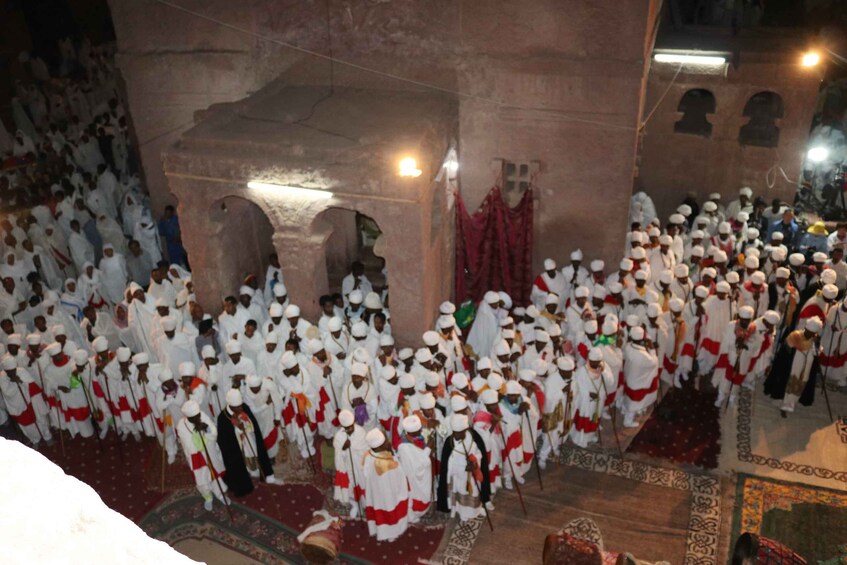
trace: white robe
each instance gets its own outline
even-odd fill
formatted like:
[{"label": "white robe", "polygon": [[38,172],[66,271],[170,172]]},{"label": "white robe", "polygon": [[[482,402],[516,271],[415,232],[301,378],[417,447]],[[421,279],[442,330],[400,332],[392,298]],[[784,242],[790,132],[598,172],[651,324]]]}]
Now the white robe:
[{"label": "white robe", "polygon": [[[644,411],[654,403],[657,397],[657,384],[659,364],[657,354],[652,350],[648,350],[644,346],[631,343],[624,347],[624,370],[625,394],[623,398],[623,411],[628,415],[633,415]],[[653,388],[651,392],[644,391]]]},{"label": "white robe", "polygon": [[379,541],[393,541],[403,534],[408,526],[409,488],[407,478],[400,464],[390,452],[375,452],[369,449],[364,456],[362,478],[365,490],[365,510],[369,533]]},{"label": "white robe", "polygon": [[[344,504],[357,504],[362,497],[364,492],[362,483],[363,475],[362,463],[364,455],[369,449],[365,438],[366,432],[361,426],[355,425],[352,434],[348,434],[346,430],[342,428],[337,431],[333,439],[335,471],[333,494],[334,499]],[[345,451],[344,446],[349,438],[350,446]]]},{"label": "white robe", "polygon": [[433,494],[432,487],[433,479],[432,470],[431,451],[428,446],[422,449],[413,443],[404,441],[397,447],[397,457],[409,483],[409,495],[410,499],[408,523],[417,523],[427,512],[431,504]]},{"label": "white robe", "polygon": [[[222,500],[227,487],[223,481],[216,478],[225,470],[223,460],[217,442],[217,429],[210,418],[201,412],[201,420],[207,427],[206,431],[200,433],[187,418],[182,418],[176,426],[177,434],[183,452],[194,477],[196,486],[202,497],[207,501],[212,500],[212,494]],[[214,474],[210,468],[214,468]]]}]

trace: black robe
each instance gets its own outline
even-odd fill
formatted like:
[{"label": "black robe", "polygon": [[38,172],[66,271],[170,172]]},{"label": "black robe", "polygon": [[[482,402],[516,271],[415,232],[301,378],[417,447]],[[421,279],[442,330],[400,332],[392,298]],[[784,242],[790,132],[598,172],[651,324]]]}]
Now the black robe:
[{"label": "black robe", "polygon": [[[792,347],[783,342],[776,355],[769,374],[764,383],[764,391],[767,396],[777,400],[783,399],[787,385],[790,379],[790,373],[795,351]],[[817,375],[821,370],[816,356],[811,369],[809,379],[799,399],[799,403],[804,406],[809,406],[813,404],[815,397],[815,387],[817,380]]]},{"label": "black robe", "polygon": [[[218,436],[217,440],[223,459],[226,472],[222,478],[232,494],[236,496],[246,495],[253,491],[254,485],[247,469],[245,461],[235,433],[235,428],[231,421],[229,412],[225,409],[218,414],[217,420]],[[248,406],[244,405],[243,409],[250,419],[253,425],[257,450],[256,456],[260,467],[265,477],[273,474],[273,470],[258,423]]]},{"label": "black robe", "polygon": [[[450,511],[448,504],[449,495],[448,490],[448,462],[454,447],[454,440],[452,435],[445,440],[443,447],[440,461],[441,463],[437,497],[437,509],[441,512],[449,513]],[[487,503],[490,499],[490,483],[487,453],[483,439],[474,429],[470,428],[468,430],[474,442],[480,451],[482,456],[479,463],[483,478],[482,482],[479,486],[480,498],[483,503]]]}]

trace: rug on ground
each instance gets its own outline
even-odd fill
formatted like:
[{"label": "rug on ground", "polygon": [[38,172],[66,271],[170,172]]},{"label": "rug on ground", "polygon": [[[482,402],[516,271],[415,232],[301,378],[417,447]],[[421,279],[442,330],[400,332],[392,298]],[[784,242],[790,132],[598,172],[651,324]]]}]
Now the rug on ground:
[{"label": "rug on ground", "polygon": [[812,563],[847,564],[847,493],[833,490],[739,474],[733,516],[732,539],[745,532],[757,534],[779,541],[792,549]]}]

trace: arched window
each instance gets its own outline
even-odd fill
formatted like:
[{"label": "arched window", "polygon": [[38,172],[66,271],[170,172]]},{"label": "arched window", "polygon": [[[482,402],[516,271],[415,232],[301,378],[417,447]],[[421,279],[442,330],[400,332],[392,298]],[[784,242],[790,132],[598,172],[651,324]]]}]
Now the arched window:
[{"label": "arched window", "polygon": [[713,129],[707,118],[707,114],[715,113],[716,105],[715,97],[710,91],[703,89],[694,89],[686,92],[680,100],[677,111],[684,113],[681,119],[674,124],[674,131],[678,133],[691,134],[709,138]]},{"label": "arched window", "polygon": [[767,91],[758,93],[751,97],[745,105],[743,116],[749,118],[748,122],[740,128],[739,141],[742,145],[750,145],[764,147],[777,147],[779,142],[779,128],[776,124],[776,120],[782,118],[784,114],[783,101],[777,93]]}]

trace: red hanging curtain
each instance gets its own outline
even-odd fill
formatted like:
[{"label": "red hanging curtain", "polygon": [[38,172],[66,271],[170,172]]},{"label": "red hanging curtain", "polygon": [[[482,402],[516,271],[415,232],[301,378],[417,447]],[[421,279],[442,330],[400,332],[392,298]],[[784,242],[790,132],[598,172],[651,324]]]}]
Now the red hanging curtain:
[{"label": "red hanging curtain", "polygon": [[456,196],[456,289],[455,293],[457,304],[469,299],[478,302],[487,290],[504,291],[509,294],[515,305],[528,304],[533,279],[532,273],[533,196],[531,187],[527,189],[517,206],[510,209],[503,198],[500,188],[495,186],[490,191],[476,212],[469,214],[460,195]]}]

